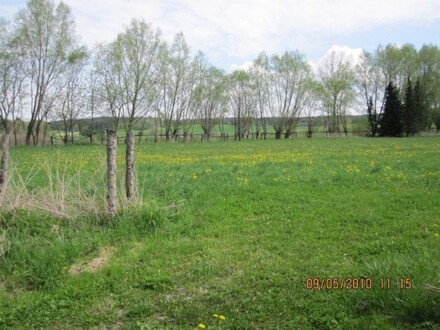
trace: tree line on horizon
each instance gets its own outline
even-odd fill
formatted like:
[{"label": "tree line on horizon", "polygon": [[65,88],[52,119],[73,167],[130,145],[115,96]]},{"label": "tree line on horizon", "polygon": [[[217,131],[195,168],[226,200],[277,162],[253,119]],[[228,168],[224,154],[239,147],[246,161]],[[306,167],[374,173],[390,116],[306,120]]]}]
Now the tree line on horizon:
[{"label": "tree line on horizon", "polygon": [[[211,64],[201,51],[193,56],[183,34],[178,32],[171,44],[165,41],[160,31],[141,19],[133,19],[113,41],[99,44],[90,49],[80,43],[74,29],[74,17],[66,4],[52,0],[29,0],[10,22],[0,18],[0,104],[0,121],[4,132],[13,135],[17,144],[17,134],[23,133],[26,145],[39,144],[49,121],[61,121],[60,135],[65,143],[73,140],[73,134],[79,118],[112,117],[112,130],[122,128],[129,134],[149,117],[154,119],[153,132],[163,132],[168,140],[176,135],[188,135],[195,124],[199,125],[208,139],[213,129],[227,117],[233,118],[236,139],[241,139],[253,129],[257,135],[266,133],[271,125],[277,139],[290,137],[295,131],[300,118],[305,118],[309,137],[316,131],[318,116],[325,116],[325,130],[330,133],[348,133],[349,115],[354,112],[367,115],[370,136],[410,136],[434,127],[440,131],[440,49],[435,45],[425,45],[417,50],[412,44],[379,46],[374,52],[363,51],[358,60],[339,50],[330,51],[313,69],[303,53],[296,50],[272,55],[261,52],[249,68],[236,70],[228,74]],[[93,126],[88,128],[88,134],[92,135],[97,132]],[[26,115],[31,118],[27,121],[22,120]]]}]

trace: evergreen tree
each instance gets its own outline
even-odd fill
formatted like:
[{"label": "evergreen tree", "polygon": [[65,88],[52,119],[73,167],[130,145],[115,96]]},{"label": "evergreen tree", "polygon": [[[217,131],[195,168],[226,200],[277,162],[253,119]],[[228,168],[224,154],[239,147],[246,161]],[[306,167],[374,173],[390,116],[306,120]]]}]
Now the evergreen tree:
[{"label": "evergreen tree", "polygon": [[381,120],[381,127],[380,131],[382,136],[401,136],[402,132],[402,124],[401,120],[402,114],[402,105],[399,99],[398,91],[395,87],[391,81],[387,87],[385,93],[385,104],[383,114]]}]

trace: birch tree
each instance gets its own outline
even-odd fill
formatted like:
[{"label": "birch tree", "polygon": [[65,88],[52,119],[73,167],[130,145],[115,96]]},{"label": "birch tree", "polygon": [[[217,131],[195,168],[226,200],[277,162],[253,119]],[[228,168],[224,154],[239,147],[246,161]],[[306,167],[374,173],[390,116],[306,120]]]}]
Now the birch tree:
[{"label": "birch tree", "polygon": [[96,50],[93,72],[96,82],[94,93],[94,105],[97,104],[96,108],[96,112],[105,115],[110,115],[112,120],[111,127],[112,130],[117,131],[120,125],[123,114],[123,102],[122,92],[119,86],[118,73],[120,70],[119,64],[114,60],[112,44],[98,44]]},{"label": "birch tree", "polygon": [[223,71],[209,64],[203,54],[199,54],[194,61],[195,63],[195,70],[196,84],[193,101],[197,119],[203,131],[204,137],[209,140],[212,131],[222,114],[225,112],[227,99],[226,94],[226,78]]},{"label": "birch tree", "polygon": [[26,74],[25,69],[25,54],[18,43],[10,24],[0,19],[0,30],[4,32],[0,36],[0,120],[7,135],[13,133],[15,138],[15,144],[17,144],[17,124],[16,119],[22,109]]},{"label": "birch tree", "polygon": [[262,52],[254,61],[253,65],[251,68],[251,76],[254,82],[255,90],[255,94],[257,107],[256,120],[256,134],[257,140],[261,132],[265,140],[267,133],[267,122],[266,118],[269,114],[268,115],[269,101],[269,89],[268,83],[270,71],[269,64],[269,59],[265,52]]},{"label": "birch tree", "polygon": [[159,76],[158,52],[161,41],[161,34],[159,30],[155,30],[152,26],[144,21],[133,19],[123,33],[119,34],[113,45],[113,54],[116,65],[116,77],[120,94],[124,117],[128,119],[124,122],[124,126],[127,133],[133,131],[134,125],[139,119],[146,116],[152,112],[152,105],[154,100],[153,89],[158,82]]},{"label": "birch tree", "polygon": [[378,55],[377,51],[374,53],[363,51],[356,66],[355,70],[356,74],[355,83],[359,94],[361,107],[367,112],[370,131],[373,137],[379,133],[379,120],[382,114],[385,101],[385,89],[387,84],[385,76],[378,63]]},{"label": "birch tree", "polygon": [[29,80],[30,110],[30,120],[27,128],[26,139],[26,144],[37,144],[39,140],[40,130],[60,92],[55,83],[64,71],[69,53],[75,48],[74,23],[69,7],[62,2],[58,4],[51,0],[29,0],[26,7],[17,14],[16,20],[20,42],[27,55],[27,60]]},{"label": "birch tree", "polygon": [[235,139],[241,140],[250,132],[252,124],[252,120],[254,117],[255,102],[253,86],[249,73],[243,70],[236,70],[229,75],[228,80],[228,87],[230,103],[234,117],[235,135]]},{"label": "birch tree", "polygon": [[63,133],[61,137],[64,143],[74,142],[74,128],[79,117],[84,113],[87,106],[87,80],[85,70],[88,60],[88,55],[86,50],[85,48],[79,49],[71,54],[68,59],[68,64],[62,78],[59,82],[63,87],[58,99],[56,103],[56,107],[54,111],[54,118],[62,121],[62,129]]},{"label": "birch tree", "polygon": [[311,69],[304,56],[297,52],[285,52],[282,56],[276,55],[272,56],[270,60],[270,73],[266,82],[269,96],[268,103],[268,108],[272,118],[272,125],[275,131],[275,135],[276,139],[280,139],[282,134],[284,133],[285,138],[289,138],[294,131],[297,125],[299,117],[306,104],[307,100],[306,96],[309,86],[309,82],[312,78]]},{"label": "birch tree", "polygon": [[418,55],[419,63],[419,70],[418,75],[420,78],[421,86],[425,93],[426,97],[426,105],[428,113],[425,115],[423,129],[429,129],[433,121],[438,131],[440,128],[440,49],[435,45],[424,45],[419,51]]},{"label": "birch tree", "polygon": [[316,80],[312,79],[307,82],[308,86],[305,96],[304,107],[302,115],[305,119],[307,127],[306,136],[311,139],[313,135],[317,130],[317,128],[320,123],[320,119],[319,119],[318,115],[320,115],[322,110],[322,103],[319,96],[319,91],[320,85]]},{"label": "birch tree", "polygon": [[341,51],[333,51],[325,56],[319,67],[319,76],[321,84],[321,88],[320,92],[324,110],[326,112],[328,123],[328,132],[335,133],[341,132],[341,127],[345,134],[348,134],[347,119],[346,121],[347,112],[353,104],[356,98],[356,94],[354,88],[355,76],[353,68],[353,61],[350,56]]},{"label": "birch tree", "polygon": [[162,50],[161,56],[163,65],[161,72],[162,102],[162,113],[165,130],[166,141],[168,141],[170,137],[178,134],[182,121],[190,108],[192,99],[194,95],[194,89],[190,58],[189,53],[189,47],[186,42],[183,33],[180,33],[175,36],[173,43],[170,47],[165,46]]}]

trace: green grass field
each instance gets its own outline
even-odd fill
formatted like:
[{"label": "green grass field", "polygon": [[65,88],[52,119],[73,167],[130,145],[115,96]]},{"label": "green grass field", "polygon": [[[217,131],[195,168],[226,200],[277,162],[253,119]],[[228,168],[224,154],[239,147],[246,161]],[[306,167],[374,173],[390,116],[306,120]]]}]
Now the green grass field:
[{"label": "green grass field", "polygon": [[198,143],[141,144],[135,147],[139,198],[128,206],[123,199],[124,145],[118,148],[121,210],[116,219],[103,219],[105,191],[105,146],[95,145],[10,149],[13,174],[6,199],[9,210],[3,210],[0,219],[0,328],[85,329],[196,329],[203,324],[208,329],[440,329],[440,319],[440,274],[440,139],[431,137],[393,139],[344,138]]}]

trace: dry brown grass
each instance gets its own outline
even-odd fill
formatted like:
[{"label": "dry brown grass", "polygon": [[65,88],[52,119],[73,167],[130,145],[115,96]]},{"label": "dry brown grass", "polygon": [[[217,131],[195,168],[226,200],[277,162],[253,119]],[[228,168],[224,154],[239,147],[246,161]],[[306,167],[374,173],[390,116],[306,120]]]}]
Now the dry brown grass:
[{"label": "dry brown grass", "polygon": [[440,287],[436,287],[429,284],[425,284],[425,289],[431,292],[440,293]]},{"label": "dry brown grass", "polygon": [[[94,180],[87,182],[81,178],[81,173],[68,174],[65,169],[59,169],[47,162],[27,171],[27,175],[21,175],[13,165],[9,167],[8,180],[5,194],[0,206],[10,212],[15,212],[17,209],[33,211],[42,211],[58,218],[69,219],[74,219],[83,216],[87,216],[96,219],[100,219],[106,215],[106,198],[107,186],[105,182],[105,168],[102,169],[102,173],[99,173],[95,176],[103,180]],[[144,204],[143,197],[138,190],[138,195],[128,202],[125,195],[125,184],[123,176],[118,176],[117,193],[117,198],[118,210],[125,209],[136,205],[140,206]],[[47,185],[30,190],[31,183],[35,178],[44,175],[47,179]]]},{"label": "dry brown grass", "polygon": [[91,260],[87,262],[84,261],[73,264],[70,268],[68,272],[71,275],[77,275],[84,272],[94,273],[99,271],[106,266],[109,262],[110,258],[114,252],[114,248],[110,247],[103,247],[97,256]]},{"label": "dry brown grass", "polygon": [[11,244],[10,239],[9,241],[6,234],[6,230],[2,229],[1,228],[0,235],[0,258],[2,258],[10,248]]},{"label": "dry brown grass", "polygon": [[82,186],[79,173],[69,176],[58,169],[53,169],[46,163],[44,167],[47,180],[47,185],[33,190],[28,189],[30,181],[37,175],[37,170],[32,170],[24,177],[12,167],[10,172],[4,199],[3,197],[2,207],[10,212],[13,212],[18,209],[33,210],[40,210],[56,217],[69,219],[84,215],[91,215],[97,217],[103,214],[105,202],[105,188],[99,189],[90,183],[87,187]]}]

